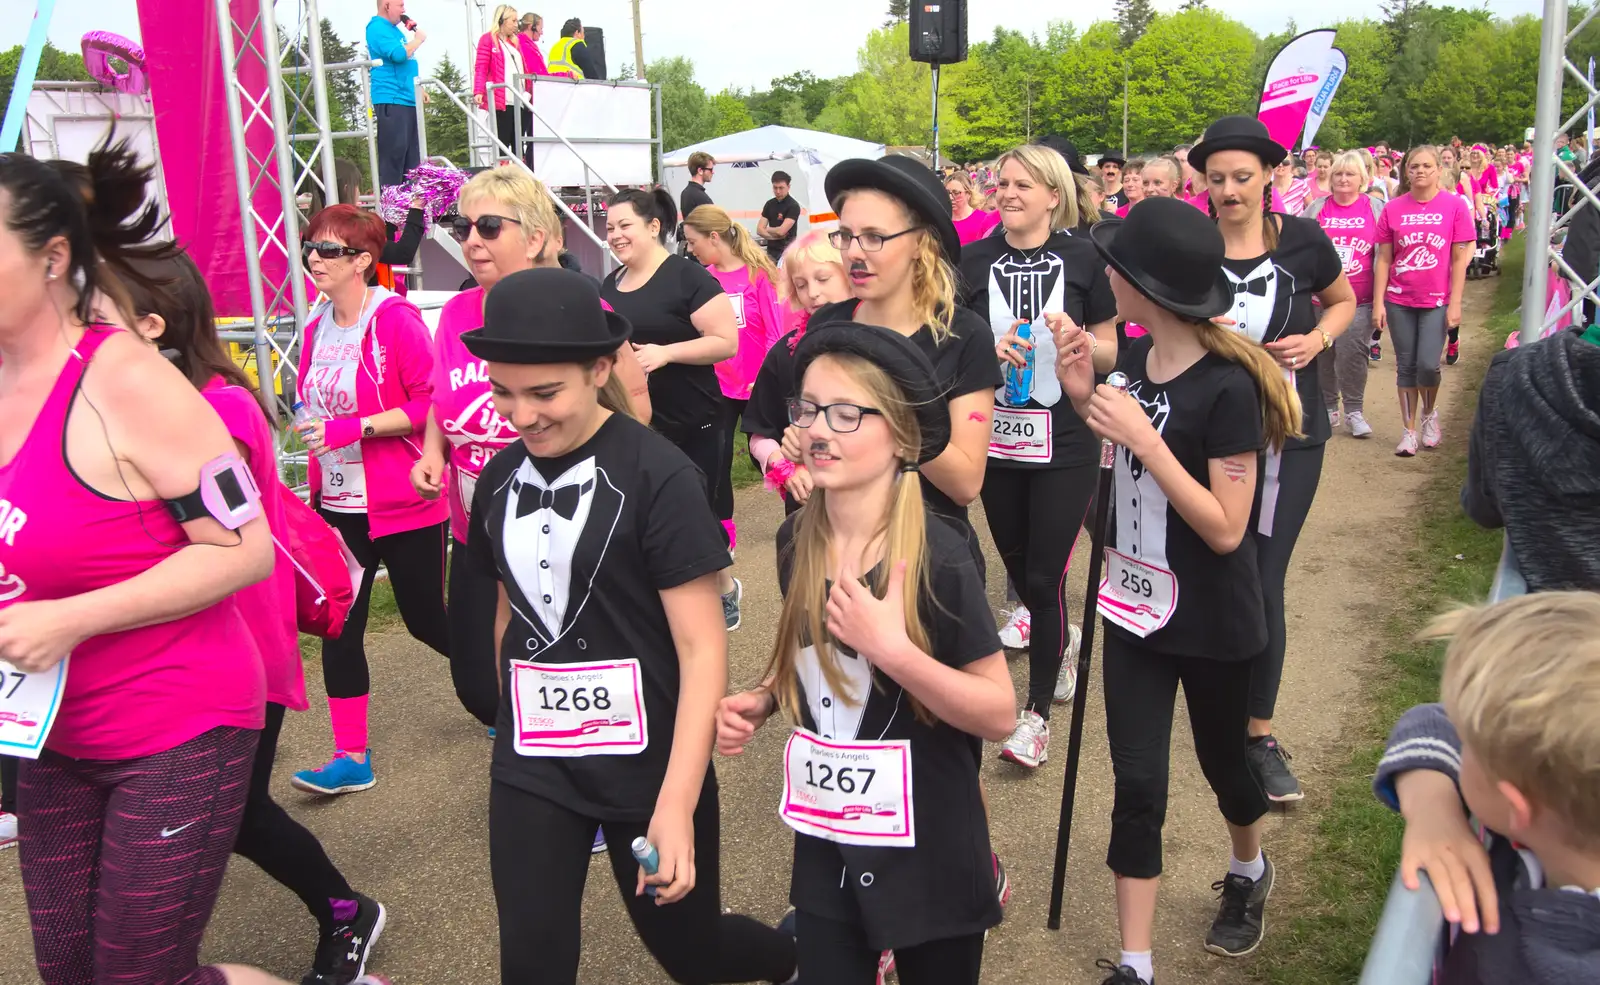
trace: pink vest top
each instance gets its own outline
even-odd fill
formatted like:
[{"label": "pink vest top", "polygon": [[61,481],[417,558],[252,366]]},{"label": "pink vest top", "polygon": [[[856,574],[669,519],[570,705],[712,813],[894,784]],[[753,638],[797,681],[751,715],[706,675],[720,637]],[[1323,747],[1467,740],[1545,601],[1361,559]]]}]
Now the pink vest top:
[{"label": "pink vest top", "polygon": [[[130,759],[168,750],[218,726],[260,729],[264,722],[265,685],[261,658],[233,598],[176,621],[90,638],[71,654],[61,708],[45,747],[73,758]],[[0,470],[0,609],[15,603],[66,598],[115,584],[143,573],[188,544],[185,534],[160,502],[115,500],[85,487],[70,470],[63,453],[65,426],[87,364],[113,329],[90,327],[69,359],[16,456]]]}]

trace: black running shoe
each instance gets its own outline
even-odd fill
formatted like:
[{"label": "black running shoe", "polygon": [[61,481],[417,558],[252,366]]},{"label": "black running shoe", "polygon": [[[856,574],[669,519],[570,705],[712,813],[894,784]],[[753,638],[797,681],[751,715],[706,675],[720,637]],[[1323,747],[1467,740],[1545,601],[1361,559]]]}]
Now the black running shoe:
[{"label": "black running shoe", "polygon": [[1262,737],[1252,737],[1247,742],[1247,759],[1252,772],[1269,800],[1275,803],[1295,802],[1303,799],[1304,795],[1300,784],[1288,765],[1291,756],[1272,735]]},{"label": "black running shoe", "polygon": [[346,923],[339,923],[320,941],[312,971],[302,979],[302,985],[352,985],[364,972],[366,963],[373,947],[381,935],[386,924],[386,911],[381,904],[363,895],[357,894],[358,909],[354,919]]},{"label": "black running shoe", "polygon": [[1455,365],[1459,359],[1459,341],[1451,341],[1447,344],[1446,357],[1446,365]]},{"label": "black running shoe", "polygon": [[1274,881],[1274,867],[1263,851],[1264,872],[1259,880],[1232,873],[1212,885],[1213,890],[1221,891],[1219,911],[1206,938],[1205,948],[1212,953],[1230,957],[1240,957],[1251,953],[1258,947],[1264,935],[1264,905],[1272,890]]},{"label": "black running shoe", "polygon": [[1100,985],[1154,985],[1154,981],[1147,981],[1139,977],[1133,968],[1125,965],[1119,966],[1109,960],[1101,958],[1096,960],[1096,968],[1111,973]]}]

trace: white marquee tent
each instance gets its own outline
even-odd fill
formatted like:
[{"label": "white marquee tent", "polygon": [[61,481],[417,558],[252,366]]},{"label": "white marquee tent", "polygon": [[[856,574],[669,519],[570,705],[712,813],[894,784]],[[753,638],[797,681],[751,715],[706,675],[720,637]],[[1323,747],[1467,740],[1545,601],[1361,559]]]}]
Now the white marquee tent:
[{"label": "white marquee tent", "polygon": [[705,151],[718,161],[714,176],[707,190],[714,202],[754,233],[762,207],[771,197],[771,174],[780,170],[792,175],[791,195],[803,209],[798,232],[803,233],[813,225],[826,226],[836,220],[825,198],[824,179],[829,169],[840,161],[853,158],[877,159],[884,155],[884,145],[822,132],[772,125],[715,138],[666,153],[663,162],[663,183],[677,201],[688,180],[687,159],[692,152]]}]

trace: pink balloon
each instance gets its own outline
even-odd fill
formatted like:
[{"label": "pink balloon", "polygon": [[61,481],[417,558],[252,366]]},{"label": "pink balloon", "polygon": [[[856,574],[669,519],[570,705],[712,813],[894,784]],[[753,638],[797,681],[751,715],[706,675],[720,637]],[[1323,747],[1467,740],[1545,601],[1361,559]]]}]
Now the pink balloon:
[{"label": "pink balloon", "polygon": [[[87,71],[93,79],[120,92],[136,95],[147,94],[149,87],[148,78],[144,68],[145,56],[143,48],[136,42],[111,32],[95,31],[83,35],[81,49]],[[111,58],[119,59],[127,66],[125,71],[112,67]]]}]

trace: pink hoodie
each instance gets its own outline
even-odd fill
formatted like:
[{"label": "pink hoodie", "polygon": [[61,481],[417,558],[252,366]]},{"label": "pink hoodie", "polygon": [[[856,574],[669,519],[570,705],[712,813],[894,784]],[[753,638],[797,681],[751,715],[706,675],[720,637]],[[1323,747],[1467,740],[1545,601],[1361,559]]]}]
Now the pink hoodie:
[{"label": "pink hoodie", "polygon": [[738,348],[735,356],[714,365],[722,391],[726,397],[739,400],[748,399],[757,374],[770,348],[785,332],[785,321],[772,283],[763,273],[752,277],[750,267],[724,273],[709,265],[706,269],[718,280],[734,307],[738,329]]},{"label": "pink hoodie", "polygon": [[[422,438],[433,389],[431,379],[433,356],[428,332],[416,306],[383,288],[376,288],[364,317],[368,319],[362,337],[361,371],[357,377],[357,414],[332,420],[327,425],[327,445],[340,448],[360,440],[366,479],[370,536],[376,538],[445,522],[449,517],[449,506],[445,499],[423,500],[410,483],[410,470],[422,454]],[[359,420],[391,409],[403,409],[413,425],[412,434],[361,440]],[[297,396],[303,400],[303,383],[309,372],[317,327],[323,317],[331,315],[332,304],[325,301],[310,312],[302,341]],[[316,458],[310,458],[309,481],[315,503],[321,489],[321,471]]]}]

